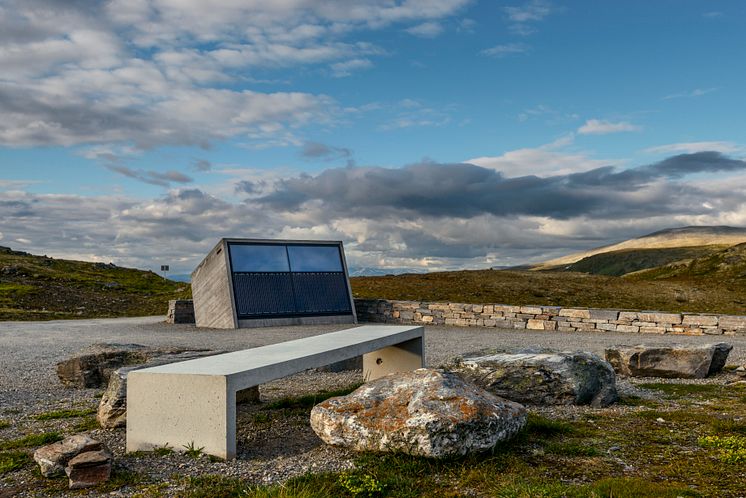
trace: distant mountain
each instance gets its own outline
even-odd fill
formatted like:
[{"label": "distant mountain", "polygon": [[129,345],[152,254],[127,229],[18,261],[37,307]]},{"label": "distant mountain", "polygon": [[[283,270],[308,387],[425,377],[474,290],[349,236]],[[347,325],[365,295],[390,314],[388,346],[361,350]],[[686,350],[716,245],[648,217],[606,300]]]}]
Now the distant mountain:
[{"label": "distant mountain", "polygon": [[577,263],[584,259],[602,254],[617,253],[621,251],[649,249],[693,248],[707,246],[719,246],[723,248],[746,242],[746,228],[725,226],[688,226],[690,227],[672,228],[663,230],[615,244],[601,247],[550,260],[533,266],[534,270],[556,269]]},{"label": "distant mountain", "polygon": [[191,275],[189,274],[174,274],[170,275],[166,275],[166,278],[173,281],[190,283],[191,281]]},{"label": "distant mountain", "polygon": [[427,271],[419,268],[406,268],[404,267],[394,268],[362,267],[350,267],[348,271],[349,277],[372,276],[396,275],[412,273],[418,274],[427,273]]}]

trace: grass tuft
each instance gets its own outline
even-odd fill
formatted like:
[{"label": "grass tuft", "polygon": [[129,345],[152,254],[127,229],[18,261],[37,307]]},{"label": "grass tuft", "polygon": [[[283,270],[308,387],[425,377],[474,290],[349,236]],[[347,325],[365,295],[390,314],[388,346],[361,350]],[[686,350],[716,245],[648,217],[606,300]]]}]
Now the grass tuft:
[{"label": "grass tuft", "polygon": [[81,417],[96,413],[96,409],[62,409],[38,414],[32,417],[36,420],[44,421],[45,420],[51,420],[72,418]]},{"label": "grass tuft", "polygon": [[0,475],[8,473],[21,468],[31,463],[31,457],[27,452],[19,451],[10,451],[8,452],[0,452]]},{"label": "grass tuft", "polygon": [[50,444],[59,441],[63,439],[62,435],[56,432],[50,432],[46,433],[28,435],[17,439],[0,442],[0,450],[5,450],[21,448],[30,448]]},{"label": "grass tuft", "polygon": [[296,397],[285,397],[275,401],[267,403],[262,409],[266,410],[287,409],[310,408],[327,399],[338,396],[343,396],[349,394],[358,388],[361,384],[355,384],[351,386],[337,390],[325,391],[318,393]]}]

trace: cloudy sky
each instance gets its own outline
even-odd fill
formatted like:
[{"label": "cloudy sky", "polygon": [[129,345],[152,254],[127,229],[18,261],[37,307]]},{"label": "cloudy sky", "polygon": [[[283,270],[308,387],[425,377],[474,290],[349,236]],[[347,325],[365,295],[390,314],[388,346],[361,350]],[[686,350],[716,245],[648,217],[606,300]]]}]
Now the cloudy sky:
[{"label": "cloudy sky", "polygon": [[742,62],[746,38],[746,3],[739,0],[626,0],[620,3],[572,0],[104,0],[0,0],[0,244],[33,253],[150,268],[169,263],[175,273],[188,273],[221,236],[343,240],[351,266],[434,269],[507,265],[536,261],[674,226],[723,224],[746,226],[746,67]]}]

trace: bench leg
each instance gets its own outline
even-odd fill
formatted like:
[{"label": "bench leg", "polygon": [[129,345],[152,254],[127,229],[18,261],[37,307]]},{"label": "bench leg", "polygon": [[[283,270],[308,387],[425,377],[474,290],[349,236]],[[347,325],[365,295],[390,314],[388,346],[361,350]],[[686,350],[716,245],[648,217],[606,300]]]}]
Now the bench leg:
[{"label": "bench leg", "polygon": [[202,448],[205,453],[227,459],[235,458],[236,448],[236,393],[228,388],[225,377],[169,374],[150,374],[135,371],[128,374],[127,399],[127,452],[142,450],[147,451],[167,445],[177,451],[184,451],[189,444],[196,448]]},{"label": "bench leg", "polygon": [[418,337],[399,344],[368,353],[363,356],[363,373],[365,381],[373,380],[384,376],[393,373],[413,370],[424,367],[424,342],[422,337]]}]

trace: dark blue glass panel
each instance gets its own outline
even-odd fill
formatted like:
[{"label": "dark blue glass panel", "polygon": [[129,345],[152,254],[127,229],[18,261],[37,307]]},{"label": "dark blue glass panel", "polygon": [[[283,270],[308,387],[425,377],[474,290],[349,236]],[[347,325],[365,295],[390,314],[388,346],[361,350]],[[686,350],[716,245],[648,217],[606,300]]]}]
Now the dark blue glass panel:
[{"label": "dark blue glass panel", "polygon": [[292,275],[295,294],[296,308],[299,313],[311,314],[316,313],[334,313],[347,314],[351,313],[350,300],[344,273],[296,273]]},{"label": "dark blue glass panel", "polygon": [[291,271],[296,272],[305,272],[309,271],[318,272],[343,272],[343,267],[338,246],[310,246],[288,245],[288,252],[290,260]]},{"label": "dark blue glass panel", "polygon": [[293,293],[293,288],[290,273],[243,273],[233,275],[237,315],[242,316],[251,315],[260,316],[292,314],[296,312],[296,308]]},{"label": "dark blue glass panel", "polygon": [[256,245],[230,244],[230,251],[231,263],[233,272],[285,272],[289,271],[286,249],[284,245]]}]

